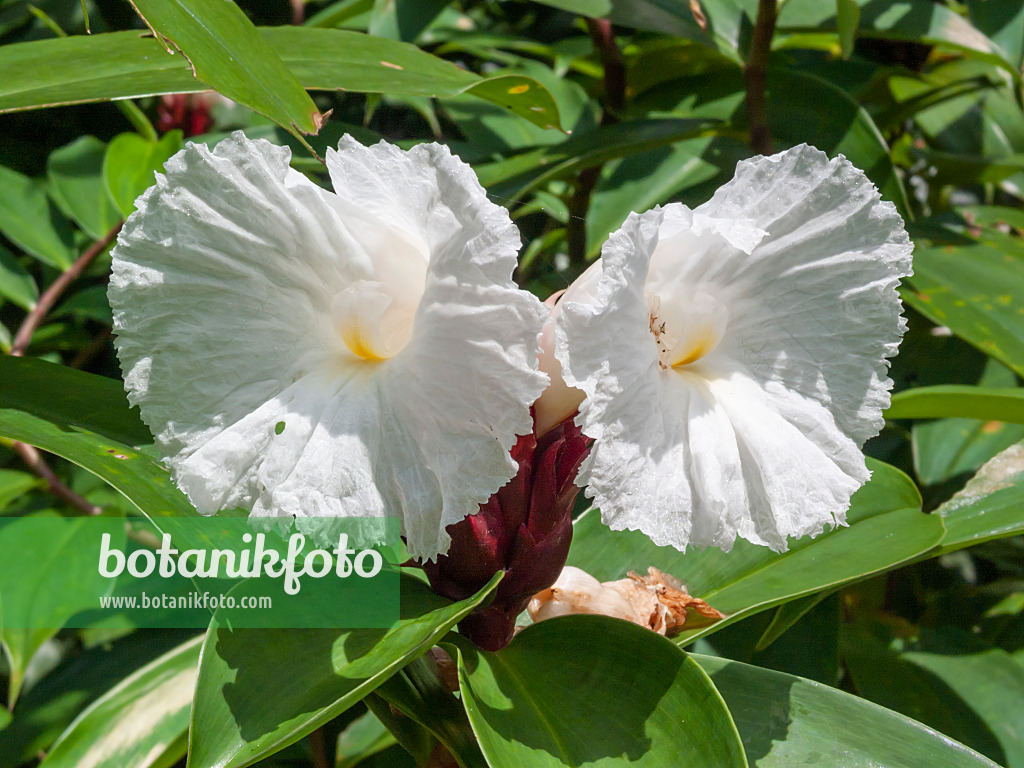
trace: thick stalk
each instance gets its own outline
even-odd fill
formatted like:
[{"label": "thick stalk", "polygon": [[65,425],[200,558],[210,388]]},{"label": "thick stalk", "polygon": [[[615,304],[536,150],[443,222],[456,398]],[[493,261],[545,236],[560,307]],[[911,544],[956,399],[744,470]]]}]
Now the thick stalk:
[{"label": "thick stalk", "polygon": [[[608,20],[587,18],[586,22],[595,48],[601,60],[604,71],[601,126],[618,122],[617,114],[625,105],[626,78],[624,64],[615,40],[613,27]],[[573,265],[581,267],[585,264],[587,251],[585,222],[592,194],[600,175],[601,167],[595,166],[582,170],[578,177],[575,191],[569,203],[569,217],[566,234],[568,254]]]},{"label": "thick stalk", "polygon": [[746,105],[750,134],[750,147],[754,153],[768,155],[772,153],[772,142],[768,124],[766,90],[766,73],[775,26],[777,13],[777,0],[759,0],[757,16],[754,27],[747,62],[744,69],[746,89]]}]

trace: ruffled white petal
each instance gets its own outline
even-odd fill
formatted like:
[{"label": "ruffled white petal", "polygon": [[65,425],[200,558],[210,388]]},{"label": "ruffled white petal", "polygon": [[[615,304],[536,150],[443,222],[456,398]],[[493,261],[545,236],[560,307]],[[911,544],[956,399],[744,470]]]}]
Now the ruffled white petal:
[{"label": "ruffled white petal", "polygon": [[[570,288],[562,302],[556,349],[566,383],[587,393],[579,417],[584,433],[597,440],[579,476],[612,528],[641,530],[660,545],[730,547],[737,535],[782,551],[788,537],[820,533],[826,525],[843,523],[851,494],[869,477],[859,447],[880,429],[891,383],[885,372],[905,327],[895,286],[910,270],[911,246],[899,217],[860,171],[843,158],[833,160],[804,145],[772,157],[740,162],[736,176],[710,202],[691,212],[679,204],[633,216],[606,244],[599,273],[586,275],[579,289]],[[660,353],[652,328],[652,306],[683,331],[673,337],[689,345],[686,323],[716,325],[709,348],[687,365],[671,366],[684,355]]]},{"label": "ruffled white petal", "polygon": [[[211,150],[191,144],[167,163],[165,176],[140,199],[116,246],[110,291],[119,353],[131,402],[138,404],[178,482],[199,510],[207,514],[235,506],[251,508],[255,517],[299,517],[299,528],[315,532],[317,517],[401,515],[411,554],[430,559],[448,548],[444,527],[472,512],[517,471],[508,453],[517,436],[531,429],[529,406],[543,389],[547,378],[536,370],[537,338],[545,316],[543,305],[511,282],[520,238],[504,210],[489,202],[471,170],[441,146],[425,145],[406,153],[383,143],[367,149],[348,139],[328,160],[338,195],[326,192],[289,167],[289,151],[237,134]],[[367,353],[354,338],[366,339]]]}]

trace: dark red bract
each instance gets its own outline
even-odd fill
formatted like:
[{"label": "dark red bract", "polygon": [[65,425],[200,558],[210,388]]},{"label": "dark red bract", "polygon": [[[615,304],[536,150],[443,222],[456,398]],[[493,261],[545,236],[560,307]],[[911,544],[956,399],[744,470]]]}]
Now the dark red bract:
[{"label": "dark red bract", "polygon": [[448,553],[423,566],[434,590],[453,600],[465,599],[476,593],[498,570],[505,573],[492,602],[471,614],[459,624],[460,631],[485,650],[496,650],[505,646],[513,636],[515,619],[525,608],[531,597],[554,582],[564,566],[572,536],[572,510],[579,489],[574,482],[579,467],[587,453],[590,442],[570,418],[538,439],[532,434],[520,437],[510,453],[519,465],[519,473],[480,507],[480,512],[446,528],[453,539]]}]

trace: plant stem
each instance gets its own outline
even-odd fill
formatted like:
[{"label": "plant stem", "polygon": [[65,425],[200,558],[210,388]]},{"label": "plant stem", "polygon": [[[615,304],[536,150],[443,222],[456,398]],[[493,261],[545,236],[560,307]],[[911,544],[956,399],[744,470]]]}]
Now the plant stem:
[{"label": "plant stem", "polygon": [[587,18],[586,23],[596,50],[600,56],[604,72],[604,95],[601,125],[608,124],[617,120],[614,114],[624,108],[626,83],[624,64],[615,40],[613,27],[608,20]]},{"label": "plant stem", "polygon": [[46,316],[69,285],[82,274],[92,261],[115,239],[123,223],[118,223],[115,227],[83,253],[75,262],[52,283],[41,296],[36,306],[29,312],[16,333],[10,352],[11,356],[23,356],[29,345],[33,335]]},{"label": "plant stem", "polygon": [[749,140],[752,151],[758,154],[768,155],[772,153],[772,143],[768,125],[766,95],[766,72],[776,20],[777,10],[777,0],[759,0],[757,16],[752,35],[748,59],[744,69],[746,88],[746,105],[750,134]]},{"label": "plant stem", "polygon": [[156,143],[159,137],[156,130],[151,122],[140,108],[131,99],[122,99],[113,102],[140,135],[148,141]]},{"label": "plant stem", "polygon": [[[625,66],[615,40],[613,27],[609,21],[604,19],[594,19],[587,17],[586,21],[593,43],[603,65],[603,94],[600,126],[618,122],[617,114],[625,106],[626,79]],[[582,268],[586,260],[587,250],[585,224],[592,194],[600,175],[601,169],[600,165],[580,171],[574,193],[569,203],[569,217],[566,230],[567,249],[571,264]]]},{"label": "plant stem", "polygon": [[309,734],[310,750],[311,748],[313,768],[328,768],[334,762],[328,757],[326,738],[324,727],[322,726]]},{"label": "plant stem", "polygon": [[[23,356],[30,344],[33,334],[68,286],[83,273],[89,265],[116,237],[123,223],[118,223],[113,229],[88,249],[64,272],[49,286],[23,321],[17,332],[10,351],[11,356]],[[59,480],[38,449],[25,443],[15,441],[11,446],[30,470],[46,482],[50,493],[76,509],[88,515],[101,515],[102,509],[80,496]]]},{"label": "plant stem", "polygon": [[45,481],[51,494],[87,515],[94,516],[102,513],[102,509],[80,496],[59,480],[44,459],[41,453],[33,446],[15,440],[12,445],[13,449],[31,471]]}]

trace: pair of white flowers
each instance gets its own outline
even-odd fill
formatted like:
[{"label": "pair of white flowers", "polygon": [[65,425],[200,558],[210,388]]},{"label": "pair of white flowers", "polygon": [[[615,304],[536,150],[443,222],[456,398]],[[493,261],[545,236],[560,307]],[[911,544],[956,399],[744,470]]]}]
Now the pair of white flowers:
[{"label": "pair of white flowers", "polygon": [[406,152],[384,142],[367,149],[348,137],[326,159],[335,192],[328,192],[289,167],[290,151],[236,134],[213,149],[192,143],[166,163],[166,174],[140,198],[114,249],[110,296],[126,385],[181,487],[201,513],[244,506],[256,517],[295,517],[300,527],[318,517],[400,515],[410,555],[430,560],[449,548],[445,527],[475,512],[518,468],[509,453],[518,436],[533,430],[532,405],[541,431],[574,414],[594,445],[578,477],[613,529],[640,529],[659,544],[730,547],[736,536],[783,551],[788,537],[814,534],[843,521],[851,494],[869,477],[859,447],[880,429],[891,383],[885,374],[905,328],[896,286],[910,271],[912,245],[895,210],[856,167],[806,146],[739,163],[735,178],[695,211],[676,204],[633,215],[606,243],[602,256],[550,309],[511,281],[521,239],[505,210],[489,200],[470,168],[442,146],[427,143]]}]

